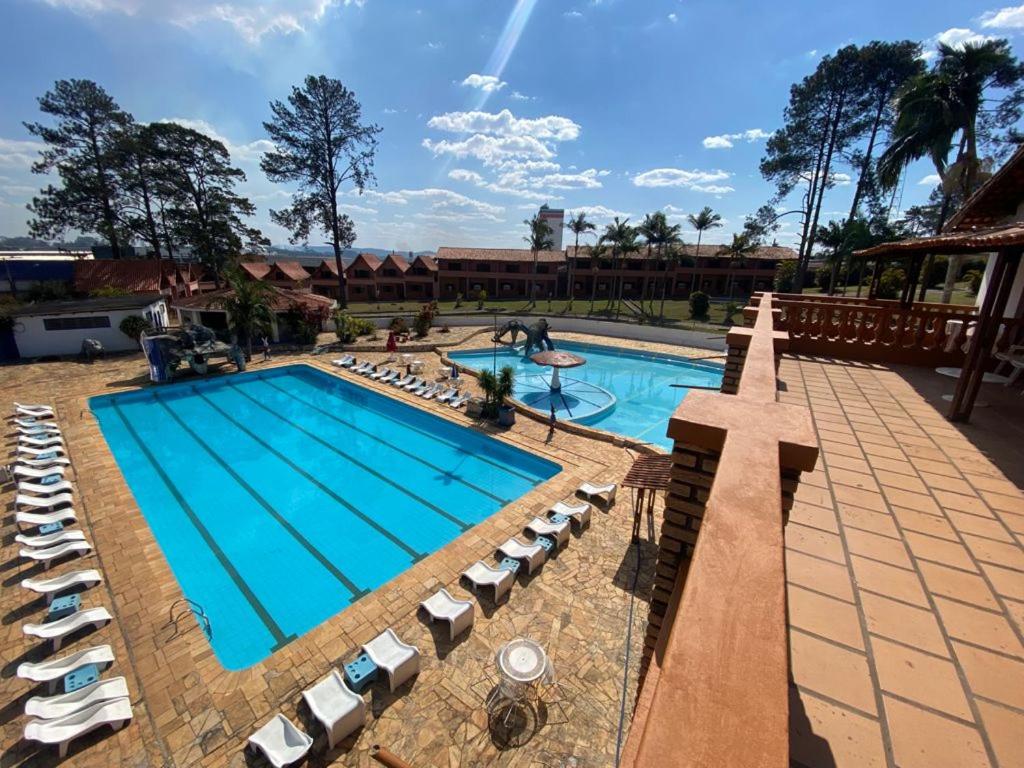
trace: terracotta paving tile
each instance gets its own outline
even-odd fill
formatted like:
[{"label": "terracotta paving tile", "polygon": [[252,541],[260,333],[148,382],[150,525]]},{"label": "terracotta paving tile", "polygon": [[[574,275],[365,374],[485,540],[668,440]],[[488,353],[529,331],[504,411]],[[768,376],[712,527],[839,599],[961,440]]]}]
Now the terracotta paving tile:
[{"label": "terracotta paving tile", "polygon": [[785,543],[788,548],[841,564],[845,564],[844,550],[840,538],[836,535],[805,526],[791,521],[785,528]]},{"label": "terracotta paving tile", "polygon": [[838,534],[839,528],[834,511],[830,508],[820,507],[804,502],[796,501],[789,515],[790,522]]},{"label": "terracotta paving tile", "polygon": [[997,516],[1009,530],[1017,534],[1024,534],[1024,515],[1013,513],[998,511]]},{"label": "terracotta paving tile", "polygon": [[1017,627],[1018,631],[1024,634],[1024,603],[1008,599],[1004,601],[1007,614]]},{"label": "terracotta paving tile", "polygon": [[892,538],[899,539],[900,535],[892,516],[888,513],[872,511],[846,504],[838,504],[840,518],[844,525],[868,531]]},{"label": "terracotta paving tile", "polygon": [[947,597],[993,610],[999,610],[999,604],[982,576],[922,560],[918,562],[918,567],[929,591],[933,594]]},{"label": "terracotta paving tile", "polygon": [[957,493],[969,494],[973,493],[973,489],[969,483],[957,477],[951,477],[945,474],[939,474],[921,471],[920,474],[921,479],[931,488],[944,490]]},{"label": "terracotta paving tile", "polygon": [[987,491],[998,494],[1004,494],[1016,498],[1020,498],[1022,494],[1020,489],[1010,482],[1004,477],[995,477],[967,472],[964,476],[973,486],[981,491]]},{"label": "terracotta paving tile", "polygon": [[896,765],[902,768],[986,768],[991,765],[982,739],[978,730],[885,695],[883,699],[886,718],[888,722]]},{"label": "terracotta paving tile", "polygon": [[1024,661],[1009,658],[953,640],[954,651],[973,693],[1019,709],[1024,709]]},{"label": "terracotta paving tile", "polygon": [[857,529],[847,528],[845,534],[847,545],[851,553],[906,568],[912,568],[906,549],[901,541]]},{"label": "terracotta paving tile", "polygon": [[933,514],[941,514],[939,507],[931,497],[925,494],[913,492],[891,487],[883,487],[883,493],[890,504],[899,506],[910,509]]},{"label": "terracotta paving tile", "polygon": [[905,531],[913,531],[953,541],[958,541],[958,535],[945,517],[922,512],[893,505],[893,514]]},{"label": "terracotta paving tile", "polygon": [[850,555],[856,584],[860,589],[867,590],[889,596],[896,599],[922,607],[930,607],[927,597],[916,572],[854,555]]},{"label": "terracotta paving tile", "polygon": [[827,489],[808,485],[800,484],[793,498],[798,502],[809,504],[828,509],[832,508],[832,499]]},{"label": "terracotta paving tile", "polygon": [[980,517],[973,514],[946,510],[947,516],[957,530],[962,533],[975,535],[1009,543],[1016,543],[999,520]]},{"label": "terracotta paving tile", "polygon": [[825,453],[826,457],[834,454],[863,459],[865,455],[859,447],[846,444],[830,440],[821,439],[820,444],[823,452]]},{"label": "terracotta paving tile", "polygon": [[881,469],[876,469],[875,473],[879,481],[882,485],[912,492],[923,493],[927,493],[927,486],[918,477],[902,473]]},{"label": "terracotta paving tile", "polygon": [[834,485],[833,493],[837,501],[880,512],[888,512],[885,502],[880,493],[870,490],[866,490],[844,485]]},{"label": "terracotta paving tile", "polygon": [[992,513],[983,500],[972,494],[968,495],[936,489],[933,493],[939,504],[944,509],[956,510],[986,517],[993,517]]},{"label": "terracotta paving tile", "polygon": [[914,532],[907,531],[905,535],[906,542],[916,558],[932,561],[970,571],[977,571],[967,549],[963,546],[957,543]]},{"label": "terracotta paving tile", "polygon": [[878,491],[878,485],[871,474],[864,472],[856,472],[836,467],[829,470],[828,474],[833,483],[841,484],[871,491]]},{"label": "terracotta paving tile", "polygon": [[852,603],[854,598],[849,572],[845,566],[815,558],[787,548],[785,552],[787,582],[809,588]]},{"label": "terracotta paving tile", "polygon": [[904,460],[893,459],[884,457],[868,456],[867,461],[877,470],[883,470],[917,477],[917,471],[914,465]]},{"label": "terracotta paving tile", "polygon": [[901,697],[965,720],[972,720],[971,712],[962,686],[953,663],[874,636],[869,641],[872,648],[879,680],[882,689]]},{"label": "terracotta paving tile", "polygon": [[1024,551],[1019,542],[1010,544],[994,541],[965,533],[962,537],[966,545],[978,560],[1019,571],[1024,571]]},{"label": "terracotta paving tile", "polygon": [[916,469],[923,472],[927,472],[944,475],[948,477],[959,477],[960,475],[955,466],[947,461],[924,458],[916,456],[910,456],[909,459]]},{"label": "terracotta paving tile", "polygon": [[904,452],[899,447],[882,445],[862,441],[861,448],[868,457],[878,457],[902,461],[905,457]]},{"label": "terracotta paving tile", "polygon": [[861,603],[869,632],[944,657],[950,657],[937,621],[929,609],[915,608],[903,603],[863,591],[860,596]]},{"label": "terracotta paving tile", "polygon": [[798,764],[808,766],[833,766],[837,768],[883,768],[887,765],[880,727],[876,719],[861,715],[823,700],[806,691],[799,691],[791,685],[790,690],[790,740],[791,758]]},{"label": "terracotta paving tile", "polygon": [[991,508],[1006,512],[1015,513],[1019,515],[1024,515],[1024,496],[1018,494],[1013,496],[985,491],[981,491],[980,494],[983,499]]},{"label": "terracotta paving tile", "polygon": [[859,446],[859,443],[852,430],[847,428],[845,431],[839,431],[834,424],[819,424],[818,428],[819,436],[822,441],[827,441],[852,446]]},{"label": "terracotta paving tile", "polygon": [[990,581],[997,594],[1017,600],[1024,601],[1024,574],[1019,571],[985,563],[981,563],[982,569]]},{"label": "terracotta paving tile", "polygon": [[794,682],[799,686],[845,704],[870,715],[877,714],[874,694],[867,662],[864,655],[803,633],[798,630],[791,630],[790,637],[791,671]]},{"label": "terracotta paving tile", "polygon": [[854,605],[793,585],[789,585],[787,591],[790,624],[805,631],[861,651],[865,648],[857,609]]},{"label": "terracotta paving tile", "polygon": [[984,726],[999,764],[1003,768],[1018,768],[1024,764],[1024,715],[982,700],[977,700],[977,706]]},{"label": "terracotta paving tile", "polygon": [[829,468],[841,468],[857,472],[869,472],[872,468],[865,460],[836,454],[825,457],[825,462]]},{"label": "terracotta paving tile", "polygon": [[1002,613],[995,613],[936,596],[935,603],[948,636],[979,646],[1024,659],[1024,648],[1009,621]]}]

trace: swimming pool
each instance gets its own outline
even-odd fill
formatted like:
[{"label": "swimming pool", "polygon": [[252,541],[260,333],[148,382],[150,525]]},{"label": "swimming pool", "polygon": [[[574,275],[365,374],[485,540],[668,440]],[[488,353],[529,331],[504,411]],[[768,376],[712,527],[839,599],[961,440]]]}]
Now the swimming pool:
[{"label": "swimming pool", "polygon": [[235,671],[255,664],[561,470],[558,465],[398,401],[302,364],[274,369],[91,398],[90,404],[124,477],[186,597],[208,617],[210,644],[223,667]]},{"label": "swimming pool", "polygon": [[[571,401],[569,417],[574,421],[641,440],[671,450],[672,442],[666,435],[668,419],[689,390],[687,386],[720,387],[724,370],[723,364],[707,361],[690,361],[682,357],[641,352],[594,344],[564,341],[555,338],[554,342],[557,350],[571,352],[586,358],[586,363],[580,367],[562,370],[561,379],[567,392],[576,392],[578,402]],[[516,373],[515,397],[528,403],[547,387],[551,370],[523,357],[522,350],[502,346],[497,349],[497,369],[511,365]],[[493,349],[450,352],[448,358],[474,369],[491,369],[493,361]],[[610,397],[599,401],[590,392],[596,388],[609,393]],[[573,388],[572,380],[580,383]]]}]

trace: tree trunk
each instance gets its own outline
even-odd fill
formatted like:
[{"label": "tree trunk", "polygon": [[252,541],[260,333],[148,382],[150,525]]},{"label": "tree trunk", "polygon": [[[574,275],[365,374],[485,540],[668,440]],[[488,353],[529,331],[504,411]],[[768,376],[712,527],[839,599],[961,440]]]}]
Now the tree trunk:
[{"label": "tree trunk", "polygon": [[[951,303],[952,296],[961,263],[961,256],[949,256],[947,269],[940,301],[944,304]],[[969,135],[966,129],[961,140],[956,163],[961,163],[970,151],[970,143],[974,134]],[[936,234],[940,234],[945,222],[945,218],[950,200],[951,195],[945,193],[945,178],[943,181],[944,198]],[[969,189],[964,183],[963,198],[966,202]]]}]

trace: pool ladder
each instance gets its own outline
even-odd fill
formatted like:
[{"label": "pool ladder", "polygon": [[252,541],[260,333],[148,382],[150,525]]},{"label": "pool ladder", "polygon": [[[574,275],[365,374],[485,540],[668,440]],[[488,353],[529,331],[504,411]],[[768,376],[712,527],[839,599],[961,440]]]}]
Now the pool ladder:
[{"label": "pool ladder", "polygon": [[208,639],[212,639],[212,626],[208,616],[201,604],[187,597],[182,597],[172,603],[169,612],[169,618],[168,625],[174,624],[175,630],[177,636],[179,629],[178,623],[185,614],[184,612],[175,613],[175,608],[180,604],[184,604],[193,615],[199,620],[204,633]]}]

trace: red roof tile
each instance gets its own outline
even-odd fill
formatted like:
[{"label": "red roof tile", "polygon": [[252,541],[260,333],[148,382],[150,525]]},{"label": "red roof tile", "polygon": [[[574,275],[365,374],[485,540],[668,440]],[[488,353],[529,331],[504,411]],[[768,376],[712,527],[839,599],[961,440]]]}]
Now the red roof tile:
[{"label": "red roof tile", "polygon": [[[463,248],[441,247],[437,253],[436,260],[473,261],[528,262],[533,263],[533,253],[528,249]],[[537,252],[538,262],[549,263],[560,263],[566,260],[564,251],[550,251],[541,251]]]},{"label": "red roof tile", "polygon": [[430,255],[417,255],[411,265],[415,267],[418,266],[425,268],[430,271],[437,271],[438,267],[436,261]]},{"label": "red roof tile", "polygon": [[382,264],[381,260],[375,255],[368,253],[361,253],[345,268],[347,273],[358,265],[364,267],[372,271],[376,271]]},{"label": "red roof tile", "polygon": [[[299,304],[312,307],[331,307],[334,303],[334,299],[310,293],[290,290],[268,284],[272,311],[284,311],[295,304]],[[198,295],[173,299],[171,303],[173,307],[188,309],[216,309],[224,299],[232,295],[233,291],[229,288],[225,288]]]},{"label": "red roof tile", "polygon": [[310,275],[302,265],[297,261],[275,261],[272,267],[277,270],[287,278],[296,282],[302,282],[309,279]]},{"label": "red roof tile", "polygon": [[77,292],[87,293],[102,288],[111,287],[134,293],[156,292],[172,284],[177,265],[171,261],[149,260],[88,260],[74,262],[74,287]]},{"label": "red roof tile", "polygon": [[382,263],[382,266],[391,266],[403,273],[408,270],[410,265],[406,259],[400,255],[393,253],[387,256]]},{"label": "red roof tile", "polygon": [[239,265],[240,269],[252,277],[253,279],[260,280],[264,279],[271,272],[271,266],[264,262],[241,262]]}]

